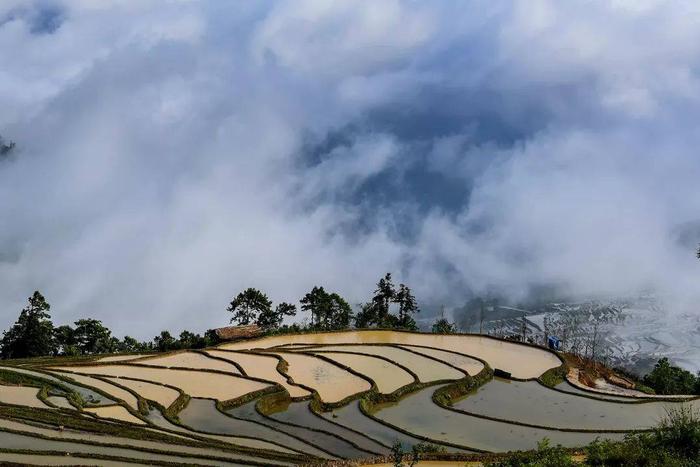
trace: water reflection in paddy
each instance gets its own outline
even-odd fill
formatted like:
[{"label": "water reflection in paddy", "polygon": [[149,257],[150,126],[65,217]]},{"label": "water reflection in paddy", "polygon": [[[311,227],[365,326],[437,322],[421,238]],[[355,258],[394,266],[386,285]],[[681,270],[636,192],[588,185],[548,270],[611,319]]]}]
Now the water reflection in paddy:
[{"label": "water reflection in paddy", "polygon": [[311,412],[308,401],[290,403],[284,410],[270,415],[267,417],[277,420],[322,430],[334,434],[350,441],[361,448],[365,450],[379,454],[388,454],[389,450],[384,446],[377,442],[372,440],[366,436],[348,429]]},{"label": "water reflection in paddy", "polygon": [[475,417],[441,408],[432,402],[432,395],[437,387],[429,387],[403,398],[400,404],[386,406],[375,412],[373,416],[417,435],[423,436],[434,440],[452,443],[467,447],[496,452],[512,450],[526,450],[536,448],[538,442],[547,437],[553,445],[559,444],[569,447],[586,445],[598,437],[608,439],[621,439],[624,435],[612,433],[593,433],[567,432],[527,427]]},{"label": "water reflection in paddy", "polygon": [[307,428],[297,423],[293,426],[260,415],[255,409],[256,402],[254,401],[226,412],[236,417],[247,420],[255,421],[289,434],[296,436],[325,450],[339,457],[346,458],[358,458],[367,457],[378,453],[361,450],[351,444],[342,438],[320,431],[314,431],[322,429],[317,426],[311,426]]},{"label": "water reflection in paddy", "polygon": [[[671,407],[678,407],[679,403],[665,402],[623,403],[609,402],[563,393],[549,389],[534,381],[526,382],[513,381],[496,378],[479,388],[475,393],[455,402],[454,407],[472,413],[537,425],[561,428],[601,430],[625,430],[650,428],[657,425]],[[700,409],[700,404],[696,401],[694,405]]]},{"label": "water reflection in paddy", "polygon": [[644,398],[630,397],[619,395],[615,395],[596,392],[593,390],[588,391],[579,388],[566,381],[564,381],[554,387],[558,390],[572,394],[586,396],[598,399],[619,401],[622,402],[633,402],[631,403],[642,401],[653,399],[654,398]]},{"label": "water reflection in paddy", "polygon": [[366,376],[375,382],[380,393],[389,394],[404,386],[414,382],[414,377],[408,372],[400,367],[378,357],[348,353],[336,352],[324,352],[323,355]]},{"label": "water reflection in paddy", "polygon": [[21,368],[11,367],[3,367],[3,369],[9,370],[15,372],[32,376],[56,383],[60,384],[64,387],[73,391],[80,395],[82,399],[90,405],[114,405],[116,402],[88,388],[75,384],[70,383],[50,375],[41,372],[29,370]]},{"label": "water reflection in paddy", "polygon": [[127,377],[146,380],[177,387],[193,397],[201,397],[214,398],[222,401],[236,398],[267,387],[266,384],[250,380],[237,376],[218,373],[179,369],[167,369],[151,367],[135,366],[116,364],[109,365],[68,367],[58,367],[57,370],[78,371],[85,374],[121,377]]},{"label": "water reflection in paddy", "polygon": [[422,441],[419,439],[396,430],[365,416],[360,410],[359,405],[359,401],[355,401],[343,407],[322,414],[323,417],[334,422],[342,425],[350,429],[361,433],[379,442],[388,447],[392,446],[397,441],[401,442],[403,446],[409,448]]},{"label": "water reflection in paddy", "polygon": [[[241,446],[264,450],[275,451],[291,454],[298,454],[297,452],[267,441],[260,439],[249,438],[240,436],[235,436],[219,435],[195,432],[187,429],[179,425],[175,425],[165,418],[159,410],[153,408],[146,417],[153,425],[168,431],[174,431],[188,436],[181,436],[184,438],[190,438],[193,436],[200,438],[205,438],[219,441],[237,446]],[[171,433],[167,433],[172,436],[178,436]]]},{"label": "water reflection in paddy", "polygon": [[442,335],[422,333],[412,333],[382,330],[361,330],[354,331],[276,336],[222,345],[225,349],[251,349],[302,343],[315,344],[332,344],[345,343],[360,344],[387,343],[428,346],[475,356],[484,360],[493,368],[501,369],[511,373],[515,377],[525,379],[537,377],[549,369],[559,367],[562,363],[557,356],[547,350],[483,336],[473,335]]},{"label": "water reflection in paddy", "polygon": [[338,402],[350,396],[369,390],[371,387],[369,382],[347,371],[340,367],[313,356],[286,352],[277,354],[289,363],[287,373],[295,382],[315,389],[324,402],[333,403]]},{"label": "water reflection in paddy", "polygon": [[435,358],[461,369],[462,370],[473,376],[479,373],[484,368],[484,364],[478,360],[462,354],[427,347],[411,346],[405,345],[400,347],[409,349],[415,352]]},{"label": "water reflection in paddy", "polygon": [[237,363],[243,368],[247,375],[263,379],[280,384],[287,389],[291,397],[305,397],[310,395],[310,392],[298,386],[292,385],[287,382],[287,378],[280,373],[277,369],[279,361],[277,357],[272,355],[260,355],[213,350],[208,350],[207,354]]},{"label": "water reflection in paddy", "polygon": [[331,458],[332,456],[300,440],[252,421],[235,419],[227,416],[216,409],[215,402],[211,400],[192,398],[188,404],[178,415],[183,424],[196,430],[210,433],[250,437],[274,442],[298,451],[322,458]]},{"label": "water reflection in paddy", "polygon": [[[33,450],[56,451],[70,453],[97,454],[130,458],[135,458],[140,460],[182,463],[183,457],[173,455],[159,454],[127,448],[95,445],[57,440],[42,439],[31,436],[0,431],[0,446],[6,449],[21,450]],[[186,462],[202,465],[217,465],[238,466],[246,464],[236,463],[235,458],[230,462],[209,460],[198,458],[189,458]]]},{"label": "water reflection in paddy", "polygon": [[338,346],[324,346],[317,348],[309,349],[310,351],[353,352],[384,357],[413,371],[421,382],[428,382],[442,380],[454,380],[466,377],[462,372],[445,364],[400,348],[390,346],[356,345],[340,345]]},{"label": "water reflection in paddy", "polygon": [[240,371],[233,364],[209,357],[201,353],[185,351],[186,352],[179,352],[163,356],[148,357],[130,362],[129,363],[152,366],[175,367],[191,369],[199,369],[216,370],[240,375]]}]

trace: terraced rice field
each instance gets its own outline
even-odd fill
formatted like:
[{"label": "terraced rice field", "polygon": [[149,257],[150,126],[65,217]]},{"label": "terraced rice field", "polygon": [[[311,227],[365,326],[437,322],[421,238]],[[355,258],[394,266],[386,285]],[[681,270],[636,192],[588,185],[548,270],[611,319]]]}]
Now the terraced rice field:
[{"label": "terraced rice field", "polygon": [[[89,361],[43,360],[18,367],[10,362],[0,370],[0,461],[62,466],[68,453],[72,465],[170,465],[294,465],[326,460],[368,458],[389,455],[391,445],[398,440],[406,447],[428,441],[456,453],[532,449],[544,437],[566,446],[579,446],[597,438],[620,439],[628,431],[650,428],[671,408],[678,407],[682,402],[645,400],[599,394],[565,384],[548,388],[536,379],[562,364],[558,356],[544,349],[472,335],[438,335],[375,330],[278,336],[225,344],[217,348],[152,355],[127,355],[100,357]],[[492,378],[494,367],[512,374],[512,378]],[[698,399],[684,402],[700,410]],[[12,371],[16,377],[1,380]]]}]

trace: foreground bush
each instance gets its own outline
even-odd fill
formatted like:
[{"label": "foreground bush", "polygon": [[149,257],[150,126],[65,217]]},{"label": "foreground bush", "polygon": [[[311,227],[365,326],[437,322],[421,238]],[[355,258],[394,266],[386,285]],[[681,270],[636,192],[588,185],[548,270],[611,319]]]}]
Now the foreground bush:
[{"label": "foreground bush", "polygon": [[563,467],[575,465],[617,467],[700,467],[700,414],[689,406],[670,410],[665,418],[656,429],[647,433],[630,434],[622,441],[595,441],[585,448],[584,455],[575,461],[570,450],[560,447],[550,447],[547,439],[540,443],[537,450],[514,454],[486,465],[504,467]]}]

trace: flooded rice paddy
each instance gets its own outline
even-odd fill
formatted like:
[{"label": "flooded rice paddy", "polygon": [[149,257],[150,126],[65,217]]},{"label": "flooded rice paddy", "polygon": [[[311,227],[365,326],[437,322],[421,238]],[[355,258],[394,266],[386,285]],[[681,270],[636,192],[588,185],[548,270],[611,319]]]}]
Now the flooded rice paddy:
[{"label": "flooded rice paddy", "polygon": [[244,370],[247,375],[265,380],[282,385],[289,392],[291,397],[299,398],[309,396],[310,392],[300,387],[288,383],[286,378],[276,369],[279,362],[278,358],[272,355],[261,355],[213,350],[208,350],[207,353],[214,356],[238,363]]},{"label": "flooded rice paddy", "polygon": [[237,419],[222,413],[217,410],[213,401],[202,399],[192,399],[185,408],[180,412],[179,417],[183,424],[190,428],[206,433],[251,437],[270,441],[292,449],[298,452],[310,454],[322,458],[333,458],[334,456],[307,443],[302,440],[253,421]]},{"label": "flooded rice paddy", "polygon": [[549,369],[559,367],[562,363],[557,356],[546,350],[488,337],[475,335],[449,335],[427,334],[382,330],[361,330],[352,331],[276,336],[230,344],[224,344],[222,348],[238,350],[245,349],[265,348],[295,344],[371,344],[382,343],[427,346],[473,356],[484,360],[493,368],[501,369],[510,373],[516,378],[527,379],[536,378]]},{"label": "flooded rice paddy", "polygon": [[397,441],[409,449],[414,445],[423,441],[420,439],[397,430],[364,415],[359,408],[360,401],[354,401],[348,405],[330,412],[323,413],[322,416],[328,420],[365,435],[381,443],[386,447],[390,447]]},{"label": "flooded rice paddy", "polygon": [[484,364],[480,361],[474,358],[461,354],[444,350],[437,349],[426,347],[404,345],[401,347],[426,356],[434,358],[458,368],[472,376],[476,375],[484,369]]},{"label": "flooded rice paddy", "polygon": [[429,387],[408,396],[402,400],[400,404],[389,404],[376,410],[373,415],[384,422],[438,442],[451,443],[462,447],[490,451],[527,450],[536,448],[539,441],[546,437],[555,445],[560,444],[566,447],[582,446],[598,439],[621,439],[624,435],[616,433],[596,433],[568,432],[526,427],[499,421],[489,420],[451,411],[440,407],[433,403],[432,395],[436,388]]},{"label": "flooded rice paddy", "polygon": [[83,409],[86,411],[94,414],[100,417],[114,419],[134,424],[145,424],[145,422],[133,415],[126,409],[122,406],[118,406],[95,407],[90,407]]},{"label": "flooded rice paddy", "polygon": [[288,423],[297,424],[303,426],[321,430],[333,434],[349,441],[363,450],[380,454],[388,454],[389,450],[385,446],[369,437],[338,424],[330,421],[312,412],[307,401],[292,403],[282,411],[269,415],[268,418]]},{"label": "flooded rice paddy", "polygon": [[338,366],[313,356],[284,352],[286,353],[276,353],[286,360],[288,364],[287,374],[297,383],[310,387],[317,391],[323,401],[329,403],[335,403],[370,389],[371,385],[368,381],[353,374]]},{"label": "flooded rice paddy", "polygon": [[169,387],[158,384],[142,381],[124,378],[112,377],[103,377],[106,379],[118,385],[128,388],[141,396],[142,398],[156,402],[167,409],[180,396],[180,392]]},{"label": "flooded rice paddy", "polygon": [[[198,465],[291,465],[300,461],[343,458],[354,459],[388,454],[391,445],[398,441],[407,449],[426,440],[444,447],[449,452],[495,451],[533,449],[545,436],[553,444],[579,447],[597,438],[620,439],[627,431],[651,428],[679,403],[590,393],[565,382],[551,390],[533,379],[562,362],[547,350],[474,335],[439,335],[376,330],[277,336],[226,344],[200,352],[185,351],[166,354],[106,356],[92,362],[43,367],[39,364],[5,368],[54,383],[47,401],[63,409],[60,413],[38,399],[39,387],[0,385],[0,404],[48,409],[31,413],[44,414],[33,422],[0,417],[0,448],[30,449],[40,454],[51,450],[69,453],[79,466],[87,455],[124,457],[143,464],[171,462]],[[452,407],[440,407],[431,400],[435,390],[452,381],[478,374],[485,368],[481,358],[492,367],[510,372],[515,379],[494,378],[469,394],[454,400]],[[290,396],[281,391],[251,400],[260,391],[276,384],[286,388]],[[136,416],[140,397],[151,402],[145,421]],[[82,409],[70,405],[71,390],[88,402]],[[79,428],[56,429],[63,420],[79,420]],[[318,402],[341,405],[325,412],[314,412],[311,407],[331,407]],[[50,466],[56,457],[39,455],[41,461]],[[397,400],[398,389],[414,390]],[[700,400],[687,403],[700,411]],[[361,407],[371,407],[371,414],[364,414]],[[2,451],[0,461],[11,459]],[[76,417],[64,412],[73,409]],[[379,400],[394,400],[380,405]],[[423,386],[410,386],[417,381]]]},{"label": "flooded rice paddy", "polygon": [[[187,462],[185,458],[175,455],[155,453],[137,449],[98,445],[49,439],[45,439],[27,435],[0,431],[0,444],[4,449],[42,451],[55,451],[73,454],[93,454],[117,457],[135,458],[147,461],[174,462]],[[224,461],[215,461],[199,458],[188,458],[193,463],[199,465],[223,465],[234,466],[245,465],[240,463]],[[93,465],[99,464],[99,461],[93,461]]]},{"label": "flooded rice paddy", "polygon": [[400,367],[380,358],[366,355],[336,352],[325,352],[321,355],[350,368],[366,376],[375,382],[380,393],[387,394],[391,393],[406,385],[413,383],[415,380],[413,376],[405,370]]},{"label": "flooded rice paddy", "polygon": [[464,373],[452,367],[424,356],[416,354],[404,349],[390,346],[366,345],[343,345],[341,346],[323,346],[309,349],[310,352],[353,352],[383,357],[413,372],[421,382],[428,382],[446,380],[457,380],[465,377]]},{"label": "flooded rice paddy", "polygon": [[10,386],[0,386],[0,403],[38,408],[47,408],[49,407],[36,397],[40,389],[32,387]]},{"label": "flooded rice paddy", "polygon": [[114,400],[122,400],[135,410],[138,410],[138,399],[130,392],[94,377],[69,373],[59,373],[64,377],[69,378],[77,383],[95,388],[107,394]]},{"label": "flooded rice paddy", "polygon": [[34,371],[23,368],[11,367],[13,368],[4,368],[15,372],[32,376],[56,383],[80,395],[83,400],[90,405],[114,405],[116,402],[89,388],[75,384],[72,384],[49,374],[43,373],[38,371]]},{"label": "flooded rice paddy", "polygon": [[130,362],[132,363],[142,365],[194,369],[216,370],[240,375],[240,372],[235,365],[195,352],[180,352],[159,357],[148,357]]},{"label": "flooded rice paddy", "polygon": [[[481,387],[474,393],[454,403],[453,407],[474,414],[482,415],[534,425],[568,429],[613,430],[648,429],[658,424],[666,415],[668,409],[679,406],[679,403],[658,401],[632,403],[610,402],[551,390],[534,381],[522,382],[496,378]],[[700,401],[694,401],[686,404],[700,410]]]},{"label": "flooded rice paddy", "polygon": [[254,421],[261,424],[299,438],[310,444],[314,445],[335,456],[341,458],[360,458],[379,454],[377,453],[364,450],[345,439],[332,433],[326,432],[320,429],[316,426],[302,426],[299,424],[291,424],[263,416],[256,411],[255,406],[255,402],[252,402],[226,412],[239,419]]},{"label": "flooded rice paddy", "polygon": [[58,367],[57,370],[79,371],[87,374],[134,378],[147,380],[180,388],[187,394],[196,397],[211,398],[224,401],[240,397],[248,393],[263,389],[268,386],[266,384],[231,375],[226,375],[218,373],[202,373],[194,370],[166,369],[124,365],[113,365],[69,367]]},{"label": "flooded rice paddy", "polygon": [[99,358],[93,361],[101,363],[114,362],[118,362],[134,360],[140,358],[150,356],[147,354],[132,354],[128,355],[116,355]]}]

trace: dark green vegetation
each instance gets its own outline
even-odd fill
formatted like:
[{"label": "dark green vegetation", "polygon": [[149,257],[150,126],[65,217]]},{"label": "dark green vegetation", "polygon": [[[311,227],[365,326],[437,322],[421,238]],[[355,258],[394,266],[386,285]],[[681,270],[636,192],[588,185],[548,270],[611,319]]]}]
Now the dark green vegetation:
[{"label": "dark green vegetation", "polygon": [[581,458],[579,463],[572,460],[572,450],[550,446],[548,440],[543,440],[536,451],[516,453],[487,464],[491,466],[508,467],[562,467],[578,465],[588,466],[631,467],[641,466],[656,467],[688,467],[700,465],[700,415],[687,408],[671,409],[666,418],[662,420],[658,427],[649,432],[628,434],[622,442],[597,441],[580,450]]},{"label": "dark green vegetation", "polygon": [[442,334],[451,334],[457,332],[456,324],[450,322],[444,318],[440,318],[434,322],[431,329],[433,333]]},{"label": "dark green vegetation", "polygon": [[700,395],[700,373],[697,377],[690,372],[676,366],[671,365],[667,358],[662,358],[656,364],[652,371],[643,378],[643,383],[652,389],[658,394],[664,394],[668,395],[675,394],[696,394]]},{"label": "dark green vegetation", "polygon": [[[410,288],[401,283],[397,289],[393,283],[391,274],[387,273],[384,277],[380,279],[371,301],[364,304],[356,317],[355,324],[356,328],[365,328],[376,327],[383,328],[417,330],[417,325],[412,315],[420,311],[415,298],[412,294]],[[396,313],[392,313],[392,304],[396,310]]]},{"label": "dark green vegetation", "polygon": [[0,358],[11,359],[53,356],[70,356],[104,354],[103,353],[165,351],[192,348],[201,348],[216,344],[217,340],[213,332],[208,331],[204,336],[184,330],[176,340],[168,331],[163,331],[150,342],[141,342],[127,335],[121,340],[113,336],[109,329],[96,319],[81,319],[75,322],[74,326],[64,325],[55,328],[49,313],[50,305],[37,290],[28,300],[28,304],[21,312],[15,324],[8,330],[4,332],[0,344]]},{"label": "dark green vegetation", "polygon": [[[257,324],[266,334],[294,332],[340,330],[350,328],[353,324],[358,328],[376,327],[413,330],[418,329],[412,315],[419,311],[416,300],[409,287],[402,283],[396,289],[388,272],[378,283],[371,301],[363,305],[356,318],[348,301],[335,292],[328,292],[322,287],[316,286],[300,300],[301,310],[310,313],[311,322],[307,324],[282,325],[283,318],[296,315],[298,309],[293,303],[281,302],[275,308],[265,293],[253,288],[244,289],[230,303],[226,310],[233,314],[231,321],[241,325]],[[139,352],[160,352],[184,349],[199,349],[219,343],[213,329],[202,335],[185,330],[177,338],[165,329],[151,341],[141,342],[130,336],[120,339],[112,335],[111,330],[98,320],[90,318],[77,320],[73,326],[68,325],[54,326],[49,313],[50,305],[39,291],[35,291],[14,325],[4,333],[0,345],[0,358],[27,358],[47,356],[71,356]],[[455,332],[454,327],[442,326],[439,333]]]}]

